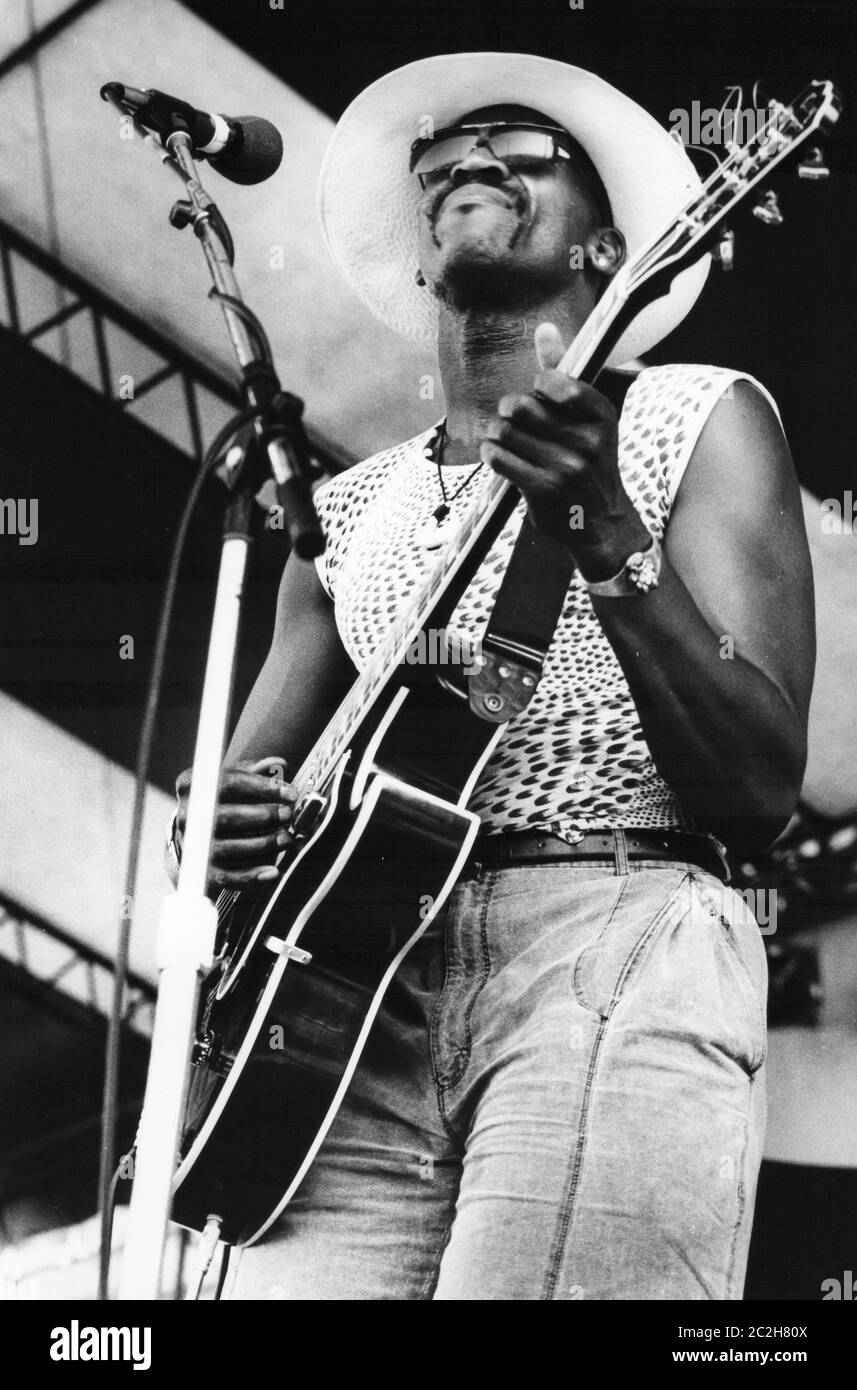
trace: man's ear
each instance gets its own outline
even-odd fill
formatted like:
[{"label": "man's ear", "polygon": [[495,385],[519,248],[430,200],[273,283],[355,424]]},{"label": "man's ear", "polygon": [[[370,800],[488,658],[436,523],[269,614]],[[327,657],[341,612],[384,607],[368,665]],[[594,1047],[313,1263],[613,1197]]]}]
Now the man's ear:
[{"label": "man's ear", "polygon": [[615,227],[601,227],[592,232],[585,245],[585,255],[587,266],[609,278],[616,274],[626,259],[627,249],[624,237]]}]

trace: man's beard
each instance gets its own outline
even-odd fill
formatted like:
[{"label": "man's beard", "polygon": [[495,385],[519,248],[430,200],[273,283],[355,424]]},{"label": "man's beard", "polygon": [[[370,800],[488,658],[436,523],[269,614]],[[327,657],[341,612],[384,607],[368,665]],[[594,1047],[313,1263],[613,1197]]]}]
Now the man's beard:
[{"label": "man's beard", "polygon": [[429,288],[436,298],[456,314],[520,312],[535,308],[568,287],[567,266],[527,267],[526,271],[495,259],[475,260],[455,259],[445,266],[439,278]]}]

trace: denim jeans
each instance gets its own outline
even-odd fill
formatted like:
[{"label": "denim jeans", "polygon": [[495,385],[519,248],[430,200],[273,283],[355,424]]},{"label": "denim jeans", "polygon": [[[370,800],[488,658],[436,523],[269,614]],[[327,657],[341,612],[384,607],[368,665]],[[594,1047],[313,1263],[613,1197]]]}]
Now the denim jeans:
[{"label": "denim jeans", "polygon": [[479,869],[458,884],[445,911],[403,963],[389,990],[342,1109],[298,1193],[263,1242],[233,1254],[226,1296],[245,1299],[368,1300],[728,1300],[741,1298],[764,1127],[765,957],[758,926],[741,898],[709,874],[687,864],[639,862],[623,873],[607,863],[565,862]]}]

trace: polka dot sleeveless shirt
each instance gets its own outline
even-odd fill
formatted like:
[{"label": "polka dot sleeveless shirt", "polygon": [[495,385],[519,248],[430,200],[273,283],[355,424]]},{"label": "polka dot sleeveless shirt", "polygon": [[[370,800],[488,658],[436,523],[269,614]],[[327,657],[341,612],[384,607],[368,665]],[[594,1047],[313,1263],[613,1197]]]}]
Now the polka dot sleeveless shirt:
[{"label": "polka dot sleeveless shirt", "polygon": [[[654,766],[625,676],[593,610],[584,582],[575,572],[538,689],[527,708],[510,723],[468,802],[489,833],[540,829],[574,843],[585,831],[627,827],[699,829]],[[316,563],[320,579],[334,601],[337,625],[345,648],[359,671],[366,667],[380,639],[437,562],[437,552],[426,551],[421,535],[441,500],[436,466],[426,454],[432,430],[355,465],[316,492],[315,501],[329,544]],[[737,379],[748,380],[773,403],[764,388],[743,373],[701,365],[672,365],[643,369],[627,390],[619,425],[619,466],[625,488],[650,532],[662,539],[678,487],[699,436],[715,404]],[[447,628],[472,647],[484,630],[524,514],[522,501],[465,593]],[[452,515],[460,518],[492,474],[485,467],[451,504]],[[470,470],[448,469],[447,493],[453,495]]]}]

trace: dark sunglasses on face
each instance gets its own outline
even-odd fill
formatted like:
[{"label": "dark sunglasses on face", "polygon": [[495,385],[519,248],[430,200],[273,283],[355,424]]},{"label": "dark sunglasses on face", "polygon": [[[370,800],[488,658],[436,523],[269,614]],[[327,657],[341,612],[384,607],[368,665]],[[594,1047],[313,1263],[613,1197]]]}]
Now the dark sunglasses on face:
[{"label": "dark sunglasses on face", "polygon": [[461,126],[443,129],[430,138],[420,138],[412,143],[409,170],[416,174],[424,190],[448,177],[450,170],[470,153],[478,142],[485,144],[496,158],[504,162],[535,159],[549,161],[571,157],[571,139],[561,128],[527,123]]}]

